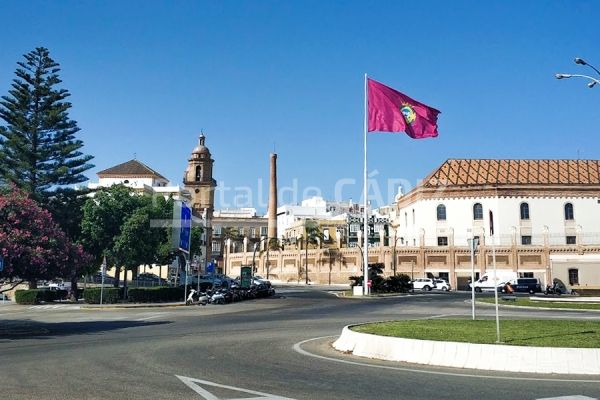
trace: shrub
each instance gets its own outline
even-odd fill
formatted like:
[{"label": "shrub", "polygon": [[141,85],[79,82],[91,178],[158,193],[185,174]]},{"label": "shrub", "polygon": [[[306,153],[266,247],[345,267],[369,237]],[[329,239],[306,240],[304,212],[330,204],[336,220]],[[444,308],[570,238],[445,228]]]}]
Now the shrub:
[{"label": "shrub", "polygon": [[17,290],[15,293],[15,301],[19,304],[38,304],[41,302],[51,302],[59,300],[66,300],[68,293],[66,290],[58,290],[36,289],[31,289],[29,290]]},{"label": "shrub", "polygon": [[349,279],[351,282],[351,287],[357,286],[361,286],[363,282],[363,276],[350,276]]},{"label": "shrub", "polygon": [[[102,294],[102,300],[103,304],[110,304],[118,302],[122,297],[122,289],[113,287],[107,288],[105,287]],[[100,304],[101,288],[87,288],[84,290],[83,297],[85,302],[91,304]]]},{"label": "shrub", "polygon": [[39,290],[34,289],[32,290],[19,290],[15,291],[15,300],[17,304],[37,304],[39,303],[38,294]]},{"label": "shrub", "polygon": [[387,278],[384,284],[389,291],[394,292],[408,292],[412,287],[411,280],[409,276],[405,274],[400,274],[395,276],[391,276]]},{"label": "shrub", "polygon": [[143,303],[150,302],[160,302],[179,301],[183,301],[184,297],[184,287],[154,287],[152,288],[132,288],[128,290],[128,301],[133,302]]}]

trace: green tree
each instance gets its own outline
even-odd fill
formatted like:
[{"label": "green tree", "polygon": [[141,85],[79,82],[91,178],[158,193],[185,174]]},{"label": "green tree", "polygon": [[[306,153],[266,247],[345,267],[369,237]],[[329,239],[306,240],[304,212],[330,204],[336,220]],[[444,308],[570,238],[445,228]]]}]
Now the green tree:
[{"label": "green tree", "polygon": [[116,241],[120,236],[122,227],[128,218],[133,214],[135,210],[148,204],[151,200],[147,197],[134,195],[130,189],[122,185],[116,185],[95,192],[94,197],[87,200],[83,208],[82,231],[82,242],[87,250],[95,257],[97,266],[106,255],[108,264],[116,267],[115,286],[119,285],[121,261],[117,258],[120,253],[115,250]]},{"label": "green tree", "polygon": [[50,57],[48,49],[39,47],[24,56],[24,60],[17,63],[16,76],[8,95],[0,97],[0,118],[7,124],[0,127],[0,181],[13,184],[32,195],[34,199],[44,203],[48,192],[58,187],[80,183],[88,179],[82,174],[94,166],[88,163],[93,157],[82,153],[83,142],[74,136],[80,130],[75,121],[70,119],[68,112],[72,104],[66,100],[70,95],[66,89],[57,87],[61,82],[58,73],[61,67]]},{"label": "green tree", "polygon": [[119,285],[121,269],[130,270],[136,275],[140,265],[165,264],[171,262],[175,255],[171,250],[170,231],[166,223],[172,221],[173,203],[172,199],[165,200],[162,196],[152,198],[148,196],[137,195],[128,188],[122,185],[115,185],[96,192],[93,198],[88,199],[83,208],[82,233],[82,242],[96,258],[97,266],[105,255],[108,263],[116,268],[115,286]]}]

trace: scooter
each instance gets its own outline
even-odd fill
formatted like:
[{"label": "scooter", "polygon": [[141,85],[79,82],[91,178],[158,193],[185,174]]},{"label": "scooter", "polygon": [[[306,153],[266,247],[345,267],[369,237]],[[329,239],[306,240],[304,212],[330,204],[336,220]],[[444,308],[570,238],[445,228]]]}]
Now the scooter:
[{"label": "scooter", "polygon": [[209,303],[209,296],[205,293],[201,292],[197,292],[195,289],[191,289],[187,299],[186,300],[186,305],[190,305],[199,304],[205,306]]},{"label": "scooter", "polygon": [[554,294],[559,295],[563,294],[563,293],[559,287],[559,285],[551,285],[553,286],[548,285],[545,290],[544,293],[545,295]]},{"label": "scooter", "polygon": [[196,296],[197,291],[195,289],[191,289],[186,300],[186,305],[192,305],[198,303],[198,296]]},{"label": "scooter", "polygon": [[220,289],[221,290],[217,290],[212,296],[210,300],[211,303],[214,304],[225,304],[226,302],[226,300],[224,290]]},{"label": "scooter", "polygon": [[198,303],[202,305],[202,306],[206,306],[208,304],[209,300],[208,294],[201,292],[198,297]]}]

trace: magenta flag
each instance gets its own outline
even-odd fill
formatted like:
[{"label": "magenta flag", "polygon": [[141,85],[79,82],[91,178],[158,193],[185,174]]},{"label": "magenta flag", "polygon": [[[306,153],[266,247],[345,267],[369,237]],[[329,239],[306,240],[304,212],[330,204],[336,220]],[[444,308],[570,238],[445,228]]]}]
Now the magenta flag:
[{"label": "magenta flag", "polygon": [[419,102],[399,92],[372,79],[368,79],[368,131],[397,132],[404,132],[413,138],[418,139],[438,136],[437,127],[437,118],[440,111]]}]

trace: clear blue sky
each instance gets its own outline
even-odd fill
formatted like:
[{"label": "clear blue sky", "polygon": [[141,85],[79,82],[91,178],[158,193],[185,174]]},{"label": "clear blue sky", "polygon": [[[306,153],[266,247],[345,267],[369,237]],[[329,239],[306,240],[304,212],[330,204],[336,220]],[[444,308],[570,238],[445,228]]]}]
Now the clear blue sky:
[{"label": "clear blue sky", "polygon": [[[402,178],[414,184],[448,158],[565,158],[599,159],[600,87],[589,90],[583,80],[557,80],[552,77],[557,72],[586,73],[593,72],[572,62],[577,55],[600,67],[600,2],[596,1],[324,1],[97,1],[5,1],[0,2],[0,25],[3,31],[0,49],[0,94],[7,94],[20,56],[38,46],[47,46],[62,68],[63,86],[72,93],[72,118],[78,121],[86,152],[95,156],[95,167],[87,176],[96,181],[95,172],[131,159],[135,155],[178,185],[201,128],[215,159],[214,176],[223,187],[249,186],[253,191],[253,204],[258,206],[257,178],[268,179],[268,156],[274,145],[279,156],[279,186],[291,186],[296,178],[300,191],[309,186],[319,187],[325,197],[332,197],[338,179],[356,179],[356,186],[345,186],[342,196],[359,200],[362,188],[363,73],[442,111],[438,138],[416,141],[403,134],[370,134],[369,139],[370,170],[378,170],[377,180],[387,198],[387,180]],[[225,195],[227,206],[233,203],[234,192]]]}]

